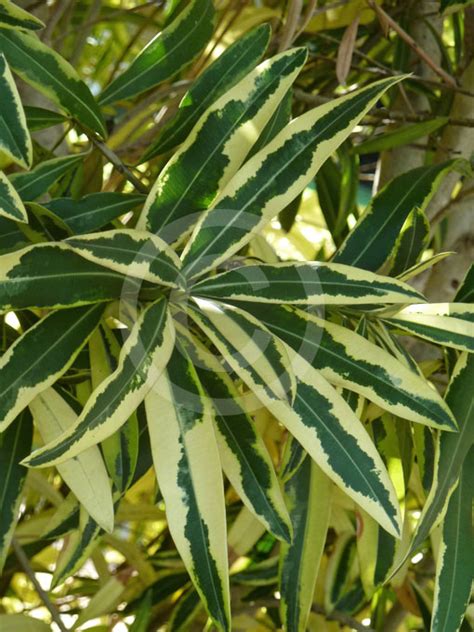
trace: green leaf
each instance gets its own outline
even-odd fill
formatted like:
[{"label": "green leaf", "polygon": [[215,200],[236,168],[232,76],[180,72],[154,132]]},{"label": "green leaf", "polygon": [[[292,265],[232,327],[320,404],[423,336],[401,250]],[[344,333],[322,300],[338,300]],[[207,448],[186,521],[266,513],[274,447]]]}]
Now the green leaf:
[{"label": "green leaf", "polygon": [[[109,533],[113,530],[114,516],[112,497],[108,475],[99,448],[95,446],[84,451],[75,458],[57,466],[58,471],[64,481],[94,520]],[[48,443],[54,440],[69,428],[75,424],[77,417],[76,413],[55,389],[49,388],[35,397],[29,405],[36,425],[44,442]]]},{"label": "green leaf", "polygon": [[181,261],[174,251],[160,238],[144,231],[123,228],[119,229],[71,237],[66,240],[73,250],[82,257],[90,261],[125,275],[129,275],[161,285],[175,288],[185,283],[180,277]]},{"label": "green leaf", "polygon": [[385,303],[408,303],[417,302],[421,296],[409,286],[392,279],[348,266],[333,264],[291,262],[268,265],[252,265],[244,266],[222,273],[199,282],[191,287],[190,291],[193,295],[219,299],[228,299],[240,301],[271,303],[289,303],[305,305],[357,305]]},{"label": "green leaf", "polygon": [[30,201],[34,200],[48,191],[53,184],[59,180],[62,176],[75,167],[84,159],[85,154],[79,154],[55,158],[40,163],[27,173],[17,173],[10,176],[11,181],[21,198],[25,201]]},{"label": "green leaf", "polygon": [[121,296],[131,295],[136,297],[140,287],[140,282],[98,265],[89,262],[62,243],[50,244],[46,243],[27,247],[21,250],[0,256],[0,311],[33,307],[67,307],[112,300]]},{"label": "green leaf", "polygon": [[14,187],[3,171],[0,171],[0,216],[6,217],[7,219],[20,222],[27,222],[28,219],[26,210],[22,201]]},{"label": "green leaf", "polygon": [[25,106],[24,109],[27,125],[31,132],[40,130],[64,123],[67,119],[60,113],[44,108],[32,106]]},{"label": "green leaf", "polygon": [[182,332],[181,339],[194,363],[200,380],[207,394],[211,398],[214,405],[214,424],[222,467],[232,485],[245,504],[265,526],[271,532],[278,538],[287,541],[291,541],[291,525],[275,471],[271,459],[264,442],[256,430],[253,422],[241,402],[241,395],[215,356],[209,353],[206,347],[196,339],[191,337],[180,328],[177,332]]},{"label": "green leaf", "polygon": [[287,126],[291,120],[293,97],[293,90],[291,86],[283,97],[275,111],[263,129],[254,145],[252,147],[246,159],[247,161],[262,149],[275,138],[275,136]]},{"label": "green leaf", "polygon": [[439,303],[441,304],[412,305],[403,309],[386,320],[390,324],[403,331],[434,343],[474,353],[474,305],[467,303]]},{"label": "green leaf", "polygon": [[[108,470],[117,490],[124,493],[131,485],[136,468],[139,450],[139,426],[136,411],[120,429],[102,442],[101,447]],[[100,327],[95,330],[89,341],[89,351],[92,387],[95,389],[117,369],[120,353],[120,345],[112,330],[104,322]]]},{"label": "green leaf", "polygon": [[132,62],[129,67],[110,84],[104,90],[100,96],[99,101],[103,105],[130,98],[147,90],[171,78],[187,65],[200,53],[211,37],[213,32],[214,8],[211,0],[193,0],[179,14],[175,20],[160,33],[151,40]]},{"label": "green leaf", "polygon": [[0,255],[16,250],[27,245],[27,239],[24,234],[19,228],[17,224],[6,218],[0,215]]},{"label": "green leaf", "polygon": [[43,22],[35,16],[19,7],[9,0],[0,0],[0,24],[3,28],[8,27],[35,30],[41,29],[45,26]]},{"label": "green leaf", "polygon": [[[215,624],[219,630],[230,630],[230,609],[224,492],[218,449],[212,423],[212,404],[205,394],[195,370],[183,348],[176,348],[170,359],[167,368],[145,400],[154,464],[160,489],[165,502],[169,528],[177,548],[199,594]],[[183,401],[183,391],[187,395]]]},{"label": "green leaf", "polygon": [[36,396],[54,383],[72,364],[99,321],[103,311],[103,306],[95,305],[88,307],[80,307],[51,313],[39,321],[18,338],[15,342],[3,355],[0,360],[0,431],[4,430],[14,419]]},{"label": "green leaf", "polygon": [[410,212],[417,208],[423,211],[431,200],[443,178],[448,172],[459,166],[460,160],[452,160],[439,164],[413,169],[395,178],[384,187],[372,200],[357,223],[334,256],[333,261],[375,271],[385,262],[395,244],[404,223]]},{"label": "green leaf", "polygon": [[450,411],[439,395],[425,380],[418,376],[387,352],[349,329],[323,320],[309,313],[287,307],[274,306],[272,310],[253,304],[253,313],[277,335],[322,373],[325,378],[335,385],[357,392],[386,410],[406,419],[445,430],[456,430],[456,424]]},{"label": "green leaf", "polygon": [[304,64],[307,54],[306,49],[293,49],[265,61],[212,104],[201,117],[186,140],[163,169],[149,194],[137,227],[159,234],[170,244],[181,240],[222,188],[226,185],[242,164],[245,158]]},{"label": "green leaf", "polygon": [[190,316],[217,348],[224,360],[249,387],[257,397],[265,396],[271,399],[293,401],[295,389],[295,381],[288,355],[282,342],[256,319],[244,310],[202,299],[195,299],[200,310],[195,309],[189,304],[187,309]]},{"label": "green leaf", "polygon": [[471,266],[466,274],[466,275],[456,294],[454,301],[464,303],[474,303],[474,264],[471,264]]},{"label": "green leaf", "polygon": [[452,255],[457,254],[453,251],[448,251],[435,254],[431,257],[416,264],[402,273],[398,275],[399,280],[405,281],[416,276]]},{"label": "green leaf", "polygon": [[185,141],[191,130],[208,107],[226,92],[232,88],[249,72],[254,68],[264,53],[269,41],[271,30],[268,24],[264,24],[250,31],[230,46],[209,66],[200,74],[182,100],[177,113],[169,123],[162,127],[157,139],[147,150],[142,158],[141,162],[149,160],[158,154],[166,152]]},{"label": "green leaf", "polygon": [[145,308],[136,322],[122,348],[117,369],[94,390],[77,421],[56,439],[33,453],[25,462],[31,467],[44,467],[66,461],[88,448],[102,441],[121,427],[136,409],[157,380],[167,363],[174,345],[174,328],[167,307],[167,302],[163,297]]},{"label": "green leaf", "polygon": [[105,138],[106,132],[102,116],[98,106],[88,87],[79,77],[75,69],[62,57],[39,40],[36,36],[18,30],[0,29],[0,50],[5,56],[11,68],[25,81],[56,103],[60,108],[68,113],[82,125]]},{"label": "green leaf", "polygon": [[43,621],[34,617],[30,617],[22,614],[0,614],[0,629],[8,630],[8,632],[50,632],[51,627]]},{"label": "green leaf", "polygon": [[474,0],[441,0],[440,5],[440,12],[447,14],[452,12],[459,11],[468,7],[474,3]]},{"label": "green leaf", "polygon": [[416,264],[428,244],[430,229],[429,222],[424,212],[417,207],[411,211],[406,220],[397,239],[391,255],[389,270],[391,276],[396,276],[401,274]]},{"label": "green leaf", "polygon": [[471,447],[470,453],[466,457],[456,489],[451,496],[443,523],[440,546],[438,553],[431,632],[457,632],[460,628],[470,599],[472,579],[472,570],[474,566],[474,549],[472,545],[472,482],[474,478],[474,451]]},{"label": "green leaf", "polygon": [[202,607],[198,592],[195,590],[191,589],[180,598],[175,608],[169,621],[169,632],[178,632],[189,628],[190,624],[199,613]]},{"label": "green leaf", "polygon": [[295,355],[291,358],[297,381],[297,389],[294,404],[290,407],[286,402],[264,399],[265,405],[299,442],[328,477],[332,480],[350,497],[369,513],[382,527],[397,538],[400,534],[400,512],[394,489],[380,456],[362,424],[345,401],[321,374],[301,357]]},{"label": "green leaf", "polygon": [[281,594],[280,615],[285,629],[289,632],[299,632],[306,629],[308,618],[313,601],[316,579],[326,540],[331,506],[331,494],[332,484],[327,477],[310,458],[306,457],[304,462],[295,474],[285,485],[293,527],[294,536],[291,544],[281,544],[280,575],[280,590]]},{"label": "green leaf", "polygon": [[79,199],[69,198],[55,198],[44,205],[61,218],[71,229],[75,235],[91,232],[98,229],[143,203],[146,198],[142,195],[125,194],[117,192],[100,192],[87,195]]},{"label": "green leaf", "polygon": [[2,509],[0,515],[0,573],[3,568],[8,552],[18,518],[20,505],[27,469],[19,463],[28,454],[31,449],[33,434],[32,418],[28,410],[24,410],[10,427],[0,435],[0,505]]},{"label": "green leaf", "polygon": [[75,573],[83,565],[97,545],[97,541],[101,531],[100,527],[87,513],[83,508],[81,508],[79,528],[66,538],[56,565],[51,585],[51,589],[53,589]]},{"label": "green leaf", "polygon": [[453,372],[446,396],[446,402],[450,407],[459,425],[459,432],[455,433],[442,432],[438,435],[435,458],[433,482],[414,535],[409,547],[402,551],[392,576],[423,542],[444,517],[449,500],[457,484],[463,464],[474,441],[474,395],[472,389],[472,384],[474,380],[474,355],[465,352],[460,355]]},{"label": "green leaf", "polygon": [[321,165],[349,135],[354,127],[385,91],[401,78],[380,81],[314,109],[295,119],[266,146],[244,165],[226,186],[197,226],[183,253],[183,266],[188,277],[195,277],[217,266],[246,245],[256,233],[295,198],[313,178]]},{"label": "green leaf", "polygon": [[374,136],[354,146],[354,152],[360,154],[376,153],[397,147],[412,143],[414,141],[431,134],[448,123],[449,117],[436,117],[430,120],[401,127],[395,130]]},{"label": "green leaf", "polygon": [[[31,138],[28,129],[25,115],[19,93],[7,63],[4,55],[0,53],[0,92],[2,95],[2,107],[0,111],[0,151],[5,154],[13,161],[25,169],[31,167],[33,156],[33,151]],[[1,4],[0,6],[0,21],[1,19]]]}]

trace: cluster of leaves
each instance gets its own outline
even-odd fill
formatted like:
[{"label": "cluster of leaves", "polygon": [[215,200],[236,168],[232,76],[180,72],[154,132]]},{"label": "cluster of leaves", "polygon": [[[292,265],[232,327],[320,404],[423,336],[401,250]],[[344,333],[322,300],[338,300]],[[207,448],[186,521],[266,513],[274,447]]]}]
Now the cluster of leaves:
[{"label": "cluster of leaves", "polygon": [[[394,587],[408,587],[435,631],[459,629],[470,594],[470,566],[459,562],[459,542],[467,556],[470,524],[469,467],[473,432],[471,384],[474,376],[473,275],[471,271],[453,303],[430,304],[407,281],[446,256],[446,252],[421,260],[431,235],[424,211],[447,173],[467,168],[459,158],[416,168],[387,183],[358,217],[354,188],[342,180],[357,173],[356,152],[347,151],[349,135],[404,77],[397,75],[364,85],[292,118],[292,84],[308,81],[306,47],[266,52],[272,31],[267,23],[250,29],[196,75],[175,114],[154,135],[136,164],[155,164],[156,179],[145,197],[142,181],[114,154],[103,116],[119,119],[122,105],[174,78],[200,56],[214,35],[215,10],[211,0],[170,3],[163,13],[164,28],[95,98],[71,64],[34,34],[43,24],[8,0],[0,2],[0,148],[4,171],[0,172],[0,291],[3,354],[0,360],[0,477],[2,493],[0,551],[8,598],[13,599],[16,559],[9,546],[23,547],[38,570],[54,571],[52,582],[67,597],[72,577],[78,594],[93,595],[74,627],[108,613],[135,617],[130,630],[147,630],[154,605],[162,609],[169,628],[177,631],[208,617],[219,630],[231,629],[231,591],[267,624],[297,632],[306,629],[319,576],[324,578],[324,613],[359,614],[372,601],[372,620],[380,627]],[[337,248],[330,261],[281,262],[262,241],[262,232],[276,216],[291,231],[301,198],[315,180],[326,225]],[[441,527],[432,617],[422,587],[406,579],[407,563],[437,525]],[[59,124],[86,136],[93,150],[57,155],[40,147],[30,132]],[[101,170],[100,151],[139,191],[102,190],[94,171]],[[400,341],[400,335],[415,336],[444,350],[440,360],[418,364]],[[23,105],[12,72],[53,102],[59,112]],[[111,576],[99,547],[118,550],[128,564]],[[79,572],[91,557],[105,582],[91,586]],[[377,136],[359,144],[358,153],[380,151]],[[440,373],[450,381],[443,396],[429,380]],[[423,506],[416,530],[410,535],[409,509]],[[6,625],[25,625],[13,613]],[[59,558],[53,553],[58,540],[64,541]],[[358,219],[349,231],[348,216]],[[253,628],[243,614],[242,627]]]}]

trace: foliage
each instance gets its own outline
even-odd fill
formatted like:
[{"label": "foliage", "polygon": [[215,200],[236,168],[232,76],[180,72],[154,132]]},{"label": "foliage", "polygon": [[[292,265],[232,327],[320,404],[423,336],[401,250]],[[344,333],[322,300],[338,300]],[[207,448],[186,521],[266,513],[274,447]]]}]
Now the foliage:
[{"label": "foliage", "polygon": [[[410,36],[386,12],[392,5],[350,1],[334,8],[272,2],[268,6],[196,0],[140,5],[126,2],[56,3],[44,22],[7,0],[0,2],[0,253],[0,304],[3,344],[0,365],[1,599],[5,629],[45,629],[41,619],[77,629],[95,620],[98,629],[204,629],[335,629],[340,625],[389,631],[402,607],[408,629],[461,630],[471,588],[470,491],[472,476],[474,347],[472,269],[451,302],[428,301],[416,284],[421,274],[450,255],[441,251],[443,223],[431,220],[430,205],[450,179],[454,196],[470,178],[469,161],[455,153],[441,158],[428,148],[450,124],[449,79],[463,68],[460,40],[449,51],[444,42],[463,28],[464,3],[444,3],[447,23],[439,38],[443,63],[427,60],[440,80],[409,75]],[[360,203],[360,177],[366,160],[421,140],[428,143],[422,164],[392,176],[365,205]],[[380,132],[381,119],[397,120],[394,105],[409,93],[442,104],[431,115]],[[397,36],[387,41],[376,17]]]}]

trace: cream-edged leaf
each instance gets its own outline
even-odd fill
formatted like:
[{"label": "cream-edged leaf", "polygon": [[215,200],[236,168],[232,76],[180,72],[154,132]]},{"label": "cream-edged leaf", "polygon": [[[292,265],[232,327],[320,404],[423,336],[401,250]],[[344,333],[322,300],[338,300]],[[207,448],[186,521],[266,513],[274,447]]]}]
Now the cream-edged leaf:
[{"label": "cream-edged leaf", "polygon": [[120,428],[135,410],[155,383],[166,366],[174,345],[174,329],[171,317],[168,311],[166,299],[162,298],[150,304],[139,316],[122,348],[117,369],[94,390],[75,424],[71,426],[56,439],[36,451],[25,461],[27,465],[35,467],[44,467],[64,462],[88,448],[102,441]]},{"label": "cream-edged leaf", "polygon": [[[0,53],[0,93],[2,96],[2,106],[0,110],[0,151],[23,168],[28,168],[32,165],[33,153],[32,143],[19,93],[4,55]],[[1,20],[1,6],[0,4],[0,22]]]},{"label": "cream-edged leaf", "polygon": [[0,215],[10,220],[18,222],[28,222],[27,212],[23,203],[17,192],[7,176],[0,170]]}]

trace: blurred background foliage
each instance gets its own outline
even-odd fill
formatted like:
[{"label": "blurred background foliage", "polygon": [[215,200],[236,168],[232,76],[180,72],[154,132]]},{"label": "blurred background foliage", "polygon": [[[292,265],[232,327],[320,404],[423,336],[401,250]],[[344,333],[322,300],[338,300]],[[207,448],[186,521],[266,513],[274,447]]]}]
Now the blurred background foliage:
[{"label": "blurred background foliage", "polygon": [[[329,260],[374,194],[385,183],[409,169],[459,157],[470,158],[474,136],[474,7],[467,1],[402,0],[215,0],[217,19],[214,36],[204,52],[178,76],[132,100],[105,107],[109,153],[59,116],[54,126],[37,124],[34,136],[34,161],[75,150],[90,150],[82,166],[56,185],[55,195],[79,197],[98,190],[135,192],[120,166],[123,162],[147,190],[169,157],[166,153],[144,162],[143,155],[177,111],[181,97],[199,73],[241,35],[260,23],[269,22],[274,30],[267,56],[295,44],[309,47],[309,59],[287,102],[293,115],[371,81],[399,73],[412,73],[385,96],[382,104],[367,115],[351,137],[321,169],[314,182],[251,244],[251,254],[264,260]],[[120,506],[115,532],[79,546],[81,562],[75,573],[50,593],[66,627],[81,625],[90,631],[208,630],[205,616],[171,540],[144,439],[133,482]],[[428,630],[438,531],[386,586],[379,586],[367,566],[370,562],[370,537],[361,538],[365,517],[354,518],[353,507],[341,491],[335,490],[329,530],[308,629],[320,632],[343,630]],[[177,0],[143,2],[132,0],[24,0],[16,3],[39,17],[47,25],[39,37],[70,61],[96,96],[121,72],[181,8]],[[243,506],[232,488],[228,485],[229,555],[233,562],[232,589],[234,630],[278,630],[277,543]],[[472,180],[453,171],[446,177],[425,213],[429,221],[423,259],[448,250],[457,252],[416,277],[412,282],[433,301],[451,301],[467,270],[474,253],[472,211],[474,188]],[[60,547],[64,561],[71,546],[72,534],[53,541],[54,527],[71,517],[63,483],[54,470],[28,471],[16,539],[26,553],[41,588],[49,590]],[[50,629],[50,614],[14,552],[8,557],[0,583],[0,614],[18,614],[18,619],[0,620],[1,632]],[[381,419],[379,445],[385,442],[389,469],[410,522],[417,519],[424,496],[422,481],[410,475],[414,446],[406,442],[393,419]],[[276,465],[281,463],[285,434],[269,413],[255,420]],[[424,364],[425,374],[437,374],[433,347],[417,342],[413,351]],[[29,106],[52,108],[48,101],[19,80],[21,96]],[[27,622],[22,613],[39,620]]]}]

